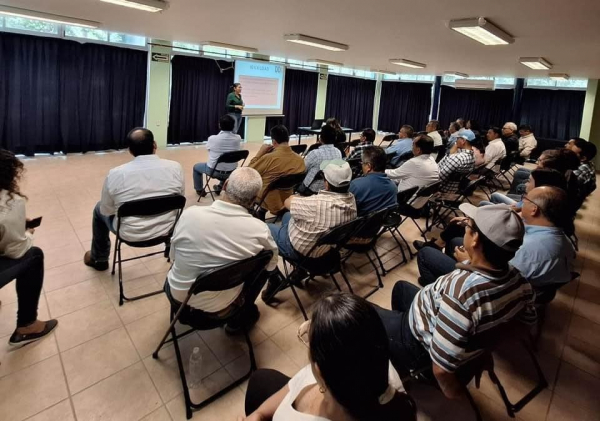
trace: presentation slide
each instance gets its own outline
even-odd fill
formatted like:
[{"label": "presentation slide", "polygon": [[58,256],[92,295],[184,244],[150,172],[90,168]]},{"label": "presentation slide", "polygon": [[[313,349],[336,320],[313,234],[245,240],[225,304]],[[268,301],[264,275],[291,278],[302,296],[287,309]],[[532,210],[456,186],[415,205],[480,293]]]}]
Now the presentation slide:
[{"label": "presentation slide", "polygon": [[285,71],[285,66],[281,65],[256,61],[242,60],[235,61],[235,69],[234,82],[239,82],[242,86],[242,98],[245,104],[243,115],[275,115],[282,114]]}]

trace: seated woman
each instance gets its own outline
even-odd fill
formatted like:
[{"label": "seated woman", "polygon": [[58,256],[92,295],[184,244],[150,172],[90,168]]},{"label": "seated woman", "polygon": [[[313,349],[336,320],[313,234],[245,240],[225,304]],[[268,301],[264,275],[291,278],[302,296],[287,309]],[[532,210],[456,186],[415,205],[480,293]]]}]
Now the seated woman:
[{"label": "seated woman", "polygon": [[51,332],[58,324],[57,320],[41,321],[37,319],[38,305],[43,282],[44,266],[44,256],[42,250],[32,246],[34,229],[26,229],[25,196],[21,194],[18,184],[23,171],[23,163],[12,153],[6,150],[0,149],[0,289],[15,279],[18,299],[17,327],[9,340],[10,345],[21,346],[39,339]]},{"label": "seated woman", "polygon": [[346,293],[335,293],[324,298],[315,305],[312,320],[301,325],[298,334],[300,339],[309,349],[310,364],[304,368],[291,379],[274,370],[258,370],[249,381],[246,398],[246,412],[249,416],[238,420],[255,421],[273,421],[316,420],[355,421],[366,420],[391,421],[416,420],[416,409],[412,400],[404,393],[400,379],[391,365],[387,337],[383,323],[375,310],[365,299]]}]

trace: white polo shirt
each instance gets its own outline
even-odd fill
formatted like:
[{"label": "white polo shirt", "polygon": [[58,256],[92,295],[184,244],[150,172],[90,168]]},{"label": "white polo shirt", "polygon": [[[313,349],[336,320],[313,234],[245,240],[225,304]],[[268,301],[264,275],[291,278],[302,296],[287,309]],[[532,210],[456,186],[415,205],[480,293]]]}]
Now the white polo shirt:
[{"label": "white polo shirt", "polygon": [[[173,194],[185,195],[184,175],[182,167],[178,162],[159,158],[156,154],[138,156],[128,163],[110,170],[103,187],[100,205],[100,212],[107,216],[116,215],[119,208],[122,204],[133,200]],[[123,239],[130,241],[141,241],[167,234],[175,218],[175,213],[171,212],[160,216],[148,218],[130,217],[122,221],[120,234]],[[113,224],[115,231],[117,228],[117,218],[115,217]]]},{"label": "white polo shirt", "polygon": [[[273,256],[267,267],[268,271],[274,270],[278,260],[278,249],[266,224],[253,216],[243,207],[217,199],[211,206],[193,206],[185,210],[179,220],[172,238],[170,256],[174,263],[167,277],[173,298],[181,302],[185,300],[189,289],[199,275],[209,270],[230,263],[246,259],[256,255],[263,250],[273,250]],[[208,312],[217,312],[226,308],[237,298],[244,285],[224,291],[205,292],[192,296],[188,304],[193,307]]]},{"label": "white polo shirt", "polygon": [[434,148],[443,144],[443,140],[442,140],[441,136],[438,131],[433,131],[426,134],[433,139],[434,143]]},{"label": "white polo shirt", "polygon": [[398,168],[386,170],[386,173],[391,180],[399,180],[398,189],[399,192],[415,186],[420,187],[426,186],[438,181],[439,181],[439,168],[433,157],[427,153],[408,160],[408,161]]},{"label": "white polo shirt", "polygon": [[506,148],[501,138],[499,138],[492,141],[486,146],[484,156],[484,163],[487,168],[491,169],[499,159],[502,159],[506,157]]}]

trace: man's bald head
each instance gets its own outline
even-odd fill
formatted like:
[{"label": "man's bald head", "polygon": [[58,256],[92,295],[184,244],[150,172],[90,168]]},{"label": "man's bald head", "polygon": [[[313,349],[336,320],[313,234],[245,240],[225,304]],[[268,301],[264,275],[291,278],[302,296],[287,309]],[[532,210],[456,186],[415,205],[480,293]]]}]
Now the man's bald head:
[{"label": "man's bald head", "polygon": [[539,208],[539,215],[534,215],[537,217],[543,217],[550,223],[555,226],[561,228],[565,227],[569,220],[569,208],[566,204],[568,203],[568,198],[566,192],[560,188],[552,186],[544,186],[532,189],[527,195],[527,199],[537,207]]},{"label": "man's bald head", "polygon": [[150,155],[155,153],[156,147],[153,134],[150,130],[143,128],[135,128],[129,132],[127,136],[128,147],[131,154],[135,157],[142,155]]}]

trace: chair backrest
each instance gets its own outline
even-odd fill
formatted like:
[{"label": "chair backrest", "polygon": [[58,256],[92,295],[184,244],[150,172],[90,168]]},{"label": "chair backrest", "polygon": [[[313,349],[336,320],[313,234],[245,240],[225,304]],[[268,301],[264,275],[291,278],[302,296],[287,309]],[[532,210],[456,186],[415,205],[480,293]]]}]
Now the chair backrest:
[{"label": "chair backrest", "polygon": [[437,181],[435,182],[430,184],[426,186],[421,187],[418,191],[417,194],[418,197],[427,197],[438,192],[441,186],[442,182],[441,181]]},{"label": "chair backrest", "polygon": [[272,181],[267,187],[265,191],[267,193],[274,190],[288,190],[292,189],[301,183],[304,179],[306,175],[306,172],[284,175]]},{"label": "chair backrest", "polygon": [[309,145],[303,144],[300,144],[296,145],[291,145],[291,149],[296,153],[299,155],[302,155],[306,150],[308,146]]},{"label": "chair backrest", "polygon": [[363,217],[364,221],[362,225],[352,234],[352,238],[371,239],[376,239],[377,235],[380,231],[388,214],[396,208],[396,206],[387,208],[376,211],[374,211]]},{"label": "chair backrest", "polygon": [[380,146],[385,142],[389,142],[389,143],[388,147],[392,145],[395,140],[399,139],[399,136],[396,134],[391,134],[384,136],[379,143],[379,147]]},{"label": "chair backrest", "polygon": [[439,163],[445,156],[447,151],[447,147],[444,145],[440,145],[435,147],[434,146],[433,153],[437,153],[436,159],[436,163]]},{"label": "chair backrest", "polygon": [[357,178],[362,175],[362,159],[360,158],[351,158],[353,159],[348,159],[346,160],[350,166],[352,170],[352,177],[353,179]]},{"label": "chair backrest", "polygon": [[250,279],[256,279],[264,270],[272,257],[273,252],[269,250],[262,250],[259,254],[243,260],[230,263],[223,266],[212,269],[198,276],[189,291],[194,295],[206,291],[224,291],[238,286]]},{"label": "chair backrest", "polygon": [[327,231],[315,244],[305,256],[310,256],[314,250],[322,246],[331,246],[339,249],[350,239],[353,233],[357,231],[364,222],[364,217],[358,218],[339,225]]},{"label": "chair backrest", "polygon": [[418,185],[404,190],[398,192],[397,197],[397,202],[399,205],[403,205],[407,203],[415,194],[419,189]]},{"label": "chair backrest", "polygon": [[215,167],[216,169],[219,163],[236,163],[243,160],[242,167],[249,154],[249,150],[240,150],[236,151],[225,152],[218,157]]},{"label": "chair backrest", "polygon": [[132,217],[140,217],[157,216],[169,212],[178,210],[182,211],[185,206],[186,200],[184,196],[176,194],[174,195],[166,195],[134,200],[122,204],[119,208],[117,214],[117,218]]},{"label": "chair backrest", "polygon": [[461,186],[458,193],[465,197],[471,196],[481,183],[485,181],[485,177],[480,177],[474,180],[470,180],[469,178],[464,178],[461,182]]}]

